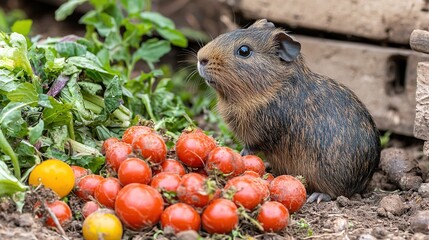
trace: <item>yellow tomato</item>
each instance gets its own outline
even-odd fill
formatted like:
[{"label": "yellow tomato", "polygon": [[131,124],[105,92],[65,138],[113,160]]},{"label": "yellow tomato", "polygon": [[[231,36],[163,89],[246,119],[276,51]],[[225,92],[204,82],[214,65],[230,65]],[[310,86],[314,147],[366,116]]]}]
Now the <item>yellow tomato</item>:
[{"label": "yellow tomato", "polygon": [[42,184],[47,188],[49,188],[55,192],[61,198],[69,194],[72,189],[73,189],[75,180],[73,171],[71,167],[63,161],[56,159],[49,159],[36,166],[30,174],[29,179],[29,184],[35,186]]},{"label": "yellow tomato", "polygon": [[106,211],[100,210],[93,213],[88,216],[83,223],[82,228],[83,236],[85,240],[96,240],[100,239],[107,240],[120,240],[122,236],[123,230],[122,225],[119,219],[112,213]]}]

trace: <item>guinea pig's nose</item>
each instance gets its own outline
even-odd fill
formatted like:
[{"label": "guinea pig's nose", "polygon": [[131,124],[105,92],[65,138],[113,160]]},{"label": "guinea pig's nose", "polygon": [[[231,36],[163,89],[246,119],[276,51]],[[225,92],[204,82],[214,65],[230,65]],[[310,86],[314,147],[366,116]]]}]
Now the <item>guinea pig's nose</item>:
[{"label": "guinea pig's nose", "polygon": [[204,58],[199,61],[201,63],[199,64],[203,66],[208,65],[206,64],[210,61],[208,59]]}]

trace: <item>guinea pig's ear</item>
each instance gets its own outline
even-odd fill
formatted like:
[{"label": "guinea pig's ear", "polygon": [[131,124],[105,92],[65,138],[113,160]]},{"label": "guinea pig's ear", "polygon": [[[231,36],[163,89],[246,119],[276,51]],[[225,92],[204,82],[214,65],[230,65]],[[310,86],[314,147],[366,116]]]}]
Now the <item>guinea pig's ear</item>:
[{"label": "guinea pig's ear", "polygon": [[301,44],[292,37],[284,32],[278,32],[276,36],[276,41],[278,41],[279,45],[279,47],[278,54],[281,59],[287,62],[291,62],[295,60],[297,58],[300,53],[301,48]]},{"label": "guinea pig's ear", "polygon": [[275,25],[271,22],[269,22],[265,19],[261,19],[259,20],[258,20],[250,26],[249,25],[248,29],[257,28],[275,28]]}]

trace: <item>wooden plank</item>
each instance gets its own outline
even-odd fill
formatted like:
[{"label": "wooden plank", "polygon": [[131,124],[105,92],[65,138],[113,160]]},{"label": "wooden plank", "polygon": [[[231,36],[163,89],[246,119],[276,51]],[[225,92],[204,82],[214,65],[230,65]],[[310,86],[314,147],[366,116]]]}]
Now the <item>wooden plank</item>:
[{"label": "wooden plank", "polygon": [[395,43],[408,44],[411,32],[415,29],[427,29],[429,24],[428,1],[418,0],[340,0],[314,0],[310,1],[294,0],[249,0],[231,1],[219,0],[228,3],[237,10],[241,11],[246,18],[254,19],[267,18],[272,21],[289,25],[294,27],[298,27],[361,37],[381,41],[386,41]]},{"label": "wooden plank", "polygon": [[354,91],[367,107],[373,116],[379,129],[390,130],[396,133],[412,136],[414,123],[416,104],[416,93],[417,63],[423,61],[429,61],[429,55],[416,52],[409,50],[372,46],[372,45],[352,43],[341,41],[326,40],[296,35],[294,36],[302,43],[302,52],[307,63],[313,71],[326,75],[344,84]]}]

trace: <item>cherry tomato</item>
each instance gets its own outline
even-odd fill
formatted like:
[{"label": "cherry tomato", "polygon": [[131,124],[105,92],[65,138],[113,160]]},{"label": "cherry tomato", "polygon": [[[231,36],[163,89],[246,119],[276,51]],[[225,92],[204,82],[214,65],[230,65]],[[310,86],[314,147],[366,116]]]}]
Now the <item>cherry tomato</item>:
[{"label": "cherry tomato", "polygon": [[95,189],[94,192],[94,196],[97,201],[102,205],[108,208],[113,209],[117,194],[122,188],[121,184],[117,178],[109,177],[102,180]]},{"label": "cherry tomato", "polygon": [[149,127],[145,126],[132,126],[130,127],[124,131],[122,138],[122,141],[129,144],[133,144],[133,142],[136,138],[136,137],[141,134],[150,133],[154,131]]},{"label": "cherry tomato", "polygon": [[115,204],[115,211],[120,220],[128,227],[134,230],[140,230],[151,227],[158,223],[159,220],[163,211],[163,199],[160,193],[155,189],[147,185],[136,183],[132,183],[127,185],[119,191]]},{"label": "cherry tomato", "polygon": [[96,202],[92,201],[88,201],[87,203],[86,201],[82,208],[82,214],[84,218],[86,218],[91,214],[96,211],[100,209],[99,205]]},{"label": "cherry tomato", "polygon": [[103,154],[105,154],[107,150],[108,149],[113,145],[118,142],[120,142],[120,140],[119,139],[114,137],[109,137],[111,138],[108,138],[104,141],[102,145],[101,152]]},{"label": "cherry tomato", "polygon": [[133,143],[133,148],[135,152],[136,152],[144,158],[153,163],[159,164],[165,161],[167,153],[167,148],[165,143],[161,136],[155,133],[148,133],[144,134],[141,134],[136,137]]},{"label": "cherry tomato", "polygon": [[183,176],[179,186],[177,189],[177,195],[180,201],[189,205],[196,207],[203,207],[207,205],[209,201],[213,199],[215,193],[215,189],[209,189],[207,178],[197,173],[188,173]]},{"label": "cherry tomato", "polygon": [[99,239],[108,240],[119,240],[122,238],[123,228],[121,223],[117,216],[109,211],[100,210],[95,212],[86,218],[82,225],[82,233],[85,240],[101,240]]},{"label": "cherry tomato", "polygon": [[201,223],[201,219],[199,213],[192,207],[184,203],[177,203],[170,206],[165,209],[161,216],[161,224],[164,229],[167,227],[171,227],[176,233],[187,230],[191,230],[198,231],[200,228]]},{"label": "cherry tomato", "polygon": [[181,181],[181,177],[178,174],[169,172],[161,172],[153,177],[150,185],[154,188],[161,192],[165,191],[172,192],[176,193],[178,186],[179,186]]},{"label": "cherry tomato", "polygon": [[281,231],[283,229],[288,225],[289,217],[289,213],[286,207],[282,204],[278,202],[274,201],[269,201],[262,204],[262,205],[258,214],[257,219],[258,221],[266,232],[270,231],[275,232]]},{"label": "cherry tomato", "polygon": [[206,168],[206,172],[210,173],[214,172],[219,173],[230,178],[242,174],[244,171],[244,164],[241,155],[234,151],[230,148],[226,147],[215,147],[208,155],[205,168]]},{"label": "cherry tomato", "polygon": [[69,166],[72,168],[75,179],[75,183],[74,185],[76,186],[78,182],[82,177],[87,175],[90,174],[90,170],[84,168],[79,166]]},{"label": "cherry tomato", "polygon": [[245,155],[247,156],[243,156],[242,159],[244,163],[245,169],[247,171],[253,171],[259,174],[260,178],[261,177],[265,174],[265,167],[264,163],[262,159],[255,155]]},{"label": "cherry tomato", "polygon": [[122,142],[118,142],[110,146],[106,151],[105,157],[107,165],[111,166],[113,170],[117,172],[122,162],[125,161],[132,152],[132,148],[129,144]]},{"label": "cherry tomato", "polygon": [[163,162],[160,166],[160,172],[167,172],[176,173],[180,176],[182,176],[187,173],[186,172],[184,167],[179,161],[172,159],[167,159],[167,160]]},{"label": "cherry tomato", "polygon": [[303,184],[296,178],[292,176],[288,175],[282,175],[273,179],[269,186],[271,198],[271,200],[277,201],[283,204],[288,209],[291,214],[299,210],[304,204],[306,200],[306,190]]},{"label": "cherry tomato", "polygon": [[245,208],[251,210],[255,208],[259,204],[263,201],[264,195],[262,191],[262,183],[255,178],[247,176],[240,176],[229,179],[224,188],[228,192],[234,191],[232,201],[238,205],[242,205]]},{"label": "cherry tomato", "polygon": [[37,165],[32,171],[29,176],[29,184],[33,186],[37,186],[41,184],[47,188],[51,189],[53,191],[61,198],[69,194],[73,188],[75,183],[75,177],[72,168],[66,163],[60,160],[56,159],[49,159]]},{"label": "cherry tomato", "polygon": [[[71,222],[72,218],[72,214],[71,210],[65,202],[58,200],[55,201],[50,203],[47,203],[47,206],[50,210],[56,217],[57,218],[60,225],[63,226]],[[45,213],[47,217],[45,223],[48,226],[52,227],[56,227],[56,225],[54,221],[48,212]],[[34,207],[37,213],[37,210],[40,206],[40,202],[37,202]],[[43,217],[39,214],[38,213],[38,217]]]},{"label": "cherry tomato", "polygon": [[75,190],[75,194],[79,197],[84,200],[91,200],[91,197],[94,197],[94,193],[95,189],[101,182],[104,178],[99,175],[91,174],[81,178],[77,185]]},{"label": "cherry tomato", "polygon": [[210,151],[216,147],[216,143],[214,139],[206,135],[200,129],[196,129],[188,132],[183,132],[176,143],[176,152],[178,159],[182,162],[187,166],[195,168],[203,167],[208,155]]},{"label": "cherry tomato", "polygon": [[123,162],[119,168],[118,173],[118,177],[121,184],[125,186],[126,185],[132,183],[136,183],[149,184],[150,181],[152,177],[152,173],[150,168],[148,164],[144,161],[138,158],[128,158]]},{"label": "cherry tomato", "polygon": [[242,175],[244,176],[255,177],[253,178],[258,178],[260,177],[259,174],[253,171],[246,170]]},{"label": "cherry tomato", "polygon": [[205,209],[202,214],[202,226],[204,230],[211,234],[216,233],[224,234],[232,231],[238,224],[239,219],[236,205],[232,201],[225,199],[216,199],[212,201]]}]

